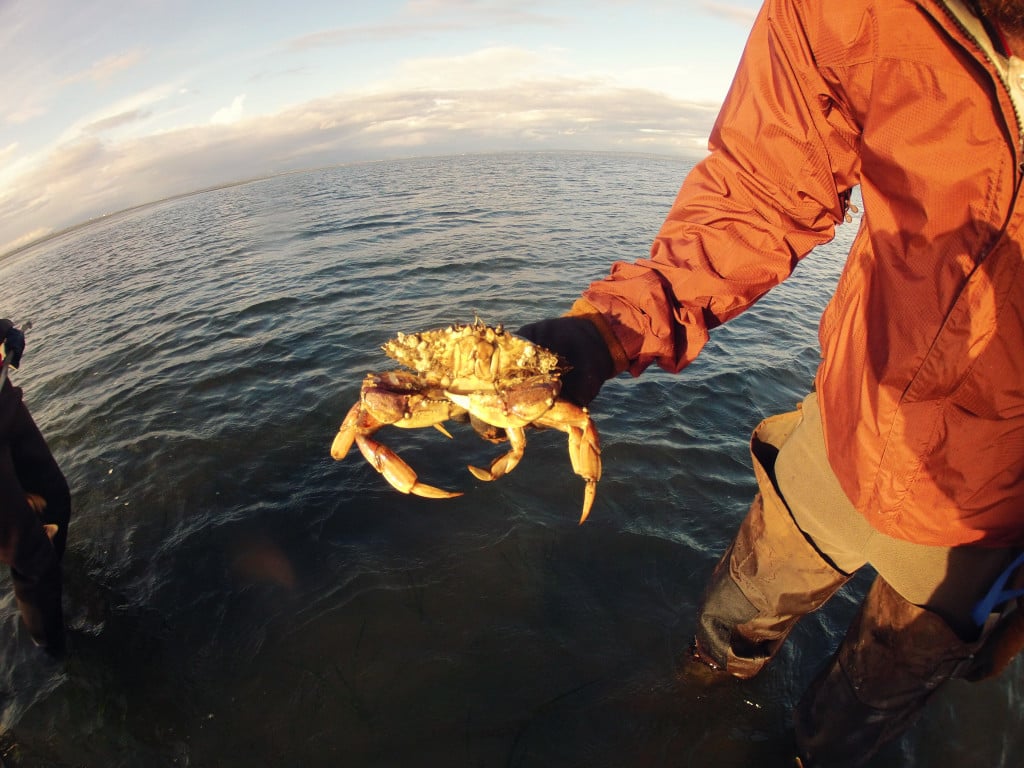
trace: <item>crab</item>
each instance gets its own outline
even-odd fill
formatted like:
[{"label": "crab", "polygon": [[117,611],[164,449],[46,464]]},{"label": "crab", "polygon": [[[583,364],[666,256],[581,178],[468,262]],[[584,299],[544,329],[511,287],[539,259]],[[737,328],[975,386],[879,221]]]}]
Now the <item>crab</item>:
[{"label": "crab", "polygon": [[490,442],[508,442],[509,450],[493,460],[487,469],[469,465],[470,472],[481,481],[492,481],[512,471],[525,453],[526,427],[554,428],[567,433],[572,470],[585,481],[581,524],[587,519],[594,501],[601,468],[599,436],[587,410],[558,397],[564,368],[556,354],[506,331],[502,326],[489,326],[478,320],[471,324],[455,324],[446,328],[409,334],[400,333],[382,346],[385,354],[406,368],[365,375],[358,401],[349,409],[331,446],[332,458],[342,460],[355,442],[365,459],[397,490],[429,498],[451,498],[462,494],[421,483],[415,471],[392,450],[371,437],[386,425],[404,428],[434,427],[450,438],[444,421],[469,421],[479,435]]}]

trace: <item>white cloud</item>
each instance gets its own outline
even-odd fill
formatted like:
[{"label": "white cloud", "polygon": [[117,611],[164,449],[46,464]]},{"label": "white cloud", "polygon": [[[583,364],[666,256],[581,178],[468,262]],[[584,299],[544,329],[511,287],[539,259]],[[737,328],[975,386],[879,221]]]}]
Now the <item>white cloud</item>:
[{"label": "white cloud", "polygon": [[136,109],[102,118],[84,127],[84,133],[94,134],[102,133],[126,126],[131,125],[148,118],[151,113],[146,110],[140,110]]},{"label": "white cloud", "polygon": [[246,94],[240,94],[233,99],[231,105],[220,109],[211,116],[210,121],[211,124],[226,124],[236,122],[242,118],[244,109],[244,103],[246,98]]},{"label": "white cloud", "polygon": [[26,99],[26,101],[19,105],[14,107],[12,111],[4,114],[4,122],[13,125],[18,125],[26,123],[40,116],[44,115],[47,111],[46,107],[37,101]]},{"label": "white cloud", "polygon": [[106,83],[120,73],[133,67],[143,58],[140,50],[134,50],[123,53],[109,55],[98,61],[85,70],[73,74],[66,78],[66,83],[71,84],[82,81],[90,81],[98,83]]},{"label": "white cloud", "polygon": [[18,142],[13,142],[0,149],[0,165],[5,165],[11,157],[13,157],[19,146]]},{"label": "white cloud", "polygon": [[[523,149],[619,150],[692,155],[702,149],[718,108],[714,105],[689,102],[642,88],[629,88],[599,80],[542,77],[545,55],[496,47],[457,59],[420,60],[417,73],[403,68],[389,89],[312,100],[271,115],[245,117],[243,93],[214,115],[210,122],[141,135],[132,128],[146,116],[140,106],[155,97],[130,99],[118,106],[135,106],[120,112],[109,108],[66,134],[65,140],[29,164],[20,163],[18,175],[6,173],[0,193],[0,254],[14,248],[33,232],[62,229],[91,218],[198,189],[291,170],[392,156]],[[507,64],[521,76],[499,77],[496,71]]]},{"label": "white cloud", "polygon": [[556,27],[566,25],[566,20],[537,9],[543,8],[542,4],[530,2],[491,2],[476,0],[409,0],[392,16],[370,24],[342,26],[318,31],[295,38],[286,43],[287,49],[295,51],[342,46],[369,40],[384,41],[433,37],[439,34],[484,30],[506,29],[511,26]]},{"label": "white cloud", "polygon": [[368,90],[385,91],[427,89],[490,89],[507,87],[513,83],[538,77],[564,68],[554,52],[541,53],[514,47],[491,47],[458,56],[430,57],[405,60],[398,64],[392,76],[385,81],[369,86]]},{"label": "white cloud", "polygon": [[153,112],[156,106],[174,95],[181,86],[177,83],[163,83],[124,97],[114,102],[92,110],[69,125],[63,132],[56,143],[63,144],[76,141],[82,137],[93,134],[100,130],[108,130],[114,127],[138,123]]},{"label": "white cloud", "polygon": [[700,3],[701,7],[713,15],[722,17],[738,23],[747,28],[751,26],[757,14],[757,9],[751,7],[734,5],[725,3],[713,2],[706,0]]}]

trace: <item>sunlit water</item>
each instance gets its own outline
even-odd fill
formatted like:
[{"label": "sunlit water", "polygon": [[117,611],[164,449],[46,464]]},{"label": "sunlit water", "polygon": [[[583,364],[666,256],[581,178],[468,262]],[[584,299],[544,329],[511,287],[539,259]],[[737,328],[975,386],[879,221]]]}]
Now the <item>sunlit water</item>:
[{"label": "sunlit water", "polygon": [[[583,485],[571,472],[562,434],[533,432],[522,465],[493,485],[475,480],[464,467],[487,462],[500,450],[458,426],[451,441],[431,429],[380,433],[429,483],[466,492],[443,502],[400,495],[356,454],[334,463],[327,449],[366,372],[391,367],[378,348],[390,335],[479,318],[511,326],[560,313],[615,260],[643,257],[690,165],[679,159],[591,154],[503,154],[385,162],[305,172],[199,194],[119,215],[37,246],[0,264],[3,315],[34,323],[24,364],[16,379],[72,485],[75,510],[66,567],[72,655],[64,666],[44,663],[19,625],[5,575],[0,606],[0,696],[9,766],[789,766],[787,713],[838,640],[867,581],[867,573],[799,627],[775,664],[758,680],[704,688],[675,681],[675,661],[690,639],[700,591],[754,493],[745,439],[760,418],[793,406],[809,388],[817,360],[816,322],[841,267],[854,224],[800,266],[792,280],[714,336],[701,359],[678,377],[656,371],[607,383],[593,409],[603,440],[605,471],[590,521],[577,527]],[[995,683],[950,685],[913,731],[878,758],[876,766],[1018,766],[1024,737],[1019,663]]]}]

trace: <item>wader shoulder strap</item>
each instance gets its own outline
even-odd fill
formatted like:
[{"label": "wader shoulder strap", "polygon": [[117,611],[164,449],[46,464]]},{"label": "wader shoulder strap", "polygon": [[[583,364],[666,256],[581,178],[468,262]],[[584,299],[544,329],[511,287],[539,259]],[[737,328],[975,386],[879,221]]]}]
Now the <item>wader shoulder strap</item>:
[{"label": "wader shoulder strap", "polygon": [[1024,564],[1024,553],[1021,553],[999,576],[987,593],[976,605],[972,612],[972,618],[978,626],[983,626],[989,615],[994,611],[996,607],[1010,600],[1024,595],[1024,589],[1006,589],[1006,585],[1016,569]]}]

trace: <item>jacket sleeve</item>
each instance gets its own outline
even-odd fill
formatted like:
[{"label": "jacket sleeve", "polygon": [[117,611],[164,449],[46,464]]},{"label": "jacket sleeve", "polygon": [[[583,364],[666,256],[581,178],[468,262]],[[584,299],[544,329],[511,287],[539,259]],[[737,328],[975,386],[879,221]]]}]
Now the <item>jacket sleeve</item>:
[{"label": "jacket sleeve", "polygon": [[709,330],[737,315],[791,274],[800,258],[834,236],[835,225],[843,219],[859,169],[856,151],[859,131],[842,106],[833,77],[827,78],[816,69],[812,40],[821,30],[829,4],[814,0],[767,0],[754,24],[740,65],[709,139],[710,154],[690,171],[651,249],[650,258],[631,263],[615,262],[608,277],[591,285],[573,308],[572,314],[598,314],[621,348],[613,350],[619,369],[637,375],[653,362],[674,373],[693,360],[707,341]]}]

